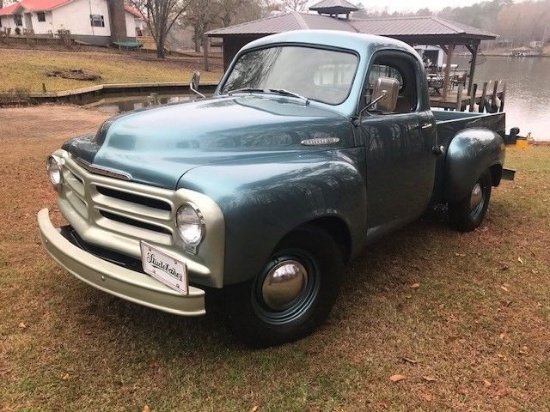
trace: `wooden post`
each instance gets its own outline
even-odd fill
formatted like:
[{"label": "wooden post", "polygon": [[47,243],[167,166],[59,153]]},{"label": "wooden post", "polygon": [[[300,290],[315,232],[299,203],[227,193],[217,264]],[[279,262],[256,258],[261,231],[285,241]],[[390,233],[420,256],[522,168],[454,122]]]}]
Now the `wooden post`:
[{"label": "wooden post", "polygon": [[463,87],[465,87],[461,84],[459,84],[458,87],[457,99],[456,106],[456,111],[462,111],[462,103]]},{"label": "wooden post", "polygon": [[[466,45],[466,46],[472,55],[472,58],[470,62],[470,68],[468,86],[468,95],[471,96],[474,85],[474,81],[475,69],[477,62],[477,58],[479,46],[479,40],[478,42],[471,45]],[[475,97],[475,92],[473,94]]]},{"label": "wooden post", "polygon": [[447,93],[449,85],[450,72],[453,53],[454,53],[455,45],[451,43],[448,47],[440,46],[445,51],[447,55],[445,71],[442,96],[443,100],[445,100],[447,96]]},{"label": "wooden post", "polygon": [[479,113],[483,113],[485,110],[485,102],[487,93],[488,83],[489,82],[484,82],[482,92],[481,99],[480,97],[479,110],[478,108]]},{"label": "wooden post", "polygon": [[474,110],[475,103],[477,90],[477,83],[474,83],[472,88],[472,92],[470,95],[469,112],[473,112]]},{"label": "wooden post", "polygon": [[209,52],[209,38],[206,34],[203,37],[203,50],[204,68],[203,66],[204,71],[209,71],[209,62],[208,58]]},{"label": "wooden post", "polygon": [[499,108],[499,112],[503,112],[504,111],[505,99],[507,85],[505,81],[503,83],[503,87],[502,91],[500,107]]},{"label": "wooden post", "polygon": [[492,114],[496,112],[498,108],[496,103],[498,87],[500,82],[499,80],[495,80],[494,82],[493,91],[490,102],[491,110],[490,108]]}]

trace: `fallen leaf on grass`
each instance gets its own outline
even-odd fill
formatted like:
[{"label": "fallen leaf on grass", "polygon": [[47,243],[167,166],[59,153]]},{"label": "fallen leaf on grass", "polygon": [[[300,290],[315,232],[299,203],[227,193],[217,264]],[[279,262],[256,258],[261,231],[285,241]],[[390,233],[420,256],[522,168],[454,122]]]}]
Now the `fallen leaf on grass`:
[{"label": "fallen leaf on grass", "polygon": [[406,376],[398,374],[397,374],[390,376],[390,381],[394,383],[401,381],[406,379]]},{"label": "fallen leaf on grass", "polygon": [[142,412],[150,412],[150,407],[147,405],[146,404],[143,408]]},{"label": "fallen leaf on grass", "polygon": [[433,399],[433,395],[430,393],[421,393],[421,395],[420,396],[425,400],[429,402],[431,402]]},{"label": "fallen leaf on grass", "polygon": [[455,256],[460,257],[464,257],[467,255],[465,254],[459,253],[455,253]]},{"label": "fallen leaf on grass", "polygon": [[509,292],[509,289],[503,285],[499,287],[506,292]]},{"label": "fallen leaf on grass", "polygon": [[259,408],[259,406],[255,406],[251,408],[249,412],[257,412]]},{"label": "fallen leaf on grass", "polygon": [[509,394],[509,390],[507,388],[503,387],[496,392],[496,396],[501,397],[507,396]]},{"label": "fallen leaf on grass", "polygon": [[404,362],[414,364],[418,363],[418,361],[407,357],[403,357],[401,358]]},{"label": "fallen leaf on grass", "polygon": [[62,380],[67,381],[70,379],[70,375],[67,373],[62,376]]},{"label": "fallen leaf on grass", "polygon": [[483,383],[485,387],[489,387],[492,386],[491,382],[487,380],[484,380]]},{"label": "fallen leaf on grass", "polygon": [[523,259],[520,257],[518,257],[518,262],[521,262],[519,263],[524,264],[525,263]]},{"label": "fallen leaf on grass", "polygon": [[23,322],[19,323],[18,327],[21,329],[26,329],[27,327],[28,326],[24,323]]},{"label": "fallen leaf on grass", "polygon": [[437,379],[431,376],[422,376],[422,379],[428,382],[435,382],[436,380]]},{"label": "fallen leaf on grass", "polygon": [[420,283],[415,283],[409,287],[413,288],[411,289],[418,289],[420,287]]},{"label": "fallen leaf on grass", "polygon": [[528,347],[526,346],[522,346],[522,347],[519,351],[520,354],[524,355],[528,354]]}]

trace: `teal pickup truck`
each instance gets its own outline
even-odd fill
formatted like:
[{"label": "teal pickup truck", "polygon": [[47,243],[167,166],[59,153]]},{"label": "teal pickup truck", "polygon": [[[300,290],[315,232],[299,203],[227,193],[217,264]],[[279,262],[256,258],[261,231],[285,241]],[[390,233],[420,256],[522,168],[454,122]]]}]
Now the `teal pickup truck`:
[{"label": "teal pickup truck", "polygon": [[266,37],[248,44],[238,53],[212,97],[123,114],[106,121],[95,134],[71,138],[47,159],[48,176],[58,194],[57,206],[68,223],[57,229],[51,222],[47,208],[38,212],[38,224],[45,249],[59,265],[81,280],[101,290],[136,303],[175,314],[189,316],[205,314],[205,296],[221,289],[231,319],[241,337],[256,345],[274,345],[298,339],[310,333],[326,319],[338,295],[345,265],[369,243],[419,218],[431,205],[447,204],[450,224],[459,231],[471,231],[481,224],[487,211],[492,186],[498,186],[503,175],[505,118],[503,113],[489,114],[431,111],[422,60],[409,45],[385,37],[325,31],[298,31]]}]

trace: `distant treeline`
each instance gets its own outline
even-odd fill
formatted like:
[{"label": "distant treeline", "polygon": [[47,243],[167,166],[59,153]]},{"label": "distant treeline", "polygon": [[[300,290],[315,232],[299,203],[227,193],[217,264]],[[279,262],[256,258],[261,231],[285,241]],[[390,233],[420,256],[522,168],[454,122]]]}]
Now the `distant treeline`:
[{"label": "distant treeline", "polygon": [[517,46],[526,45],[533,41],[543,41],[550,42],[550,0],[526,1],[514,3],[513,0],[493,0],[491,1],[483,1],[467,7],[446,8],[436,13],[427,8],[420,9],[415,13],[389,13],[385,11],[376,11],[365,6],[361,3],[357,4],[360,10],[351,15],[355,18],[366,18],[375,16],[382,17],[417,16],[436,15],[440,17],[483,29],[500,35],[498,42],[509,42],[509,46]]}]

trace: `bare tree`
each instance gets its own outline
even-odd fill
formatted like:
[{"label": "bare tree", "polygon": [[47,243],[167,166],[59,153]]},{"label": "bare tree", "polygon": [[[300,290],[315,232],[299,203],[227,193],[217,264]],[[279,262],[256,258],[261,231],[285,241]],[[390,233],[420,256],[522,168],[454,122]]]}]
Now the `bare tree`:
[{"label": "bare tree", "polygon": [[209,29],[220,27],[226,27],[232,24],[253,20],[263,17],[263,13],[268,10],[269,3],[265,2],[265,6],[257,0],[189,0],[187,12],[180,18],[182,25],[192,27],[194,35],[195,51],[199,53],[204,35]]},{"label": "bare tree", "polygon": [[188,0],[131,0],[131,4],[139,10],[144,16],[148,29],[155,41],[158,58],[165,58],[165,43],[169,32],[176,21],[187,9],[189,2]]},{"label": "bare tree", "polygon": [[308,2],[308,0],[283,0],[282,3],[285,9],[287,9],[293,11],[301,12],[304,11],[306,6]]}]

